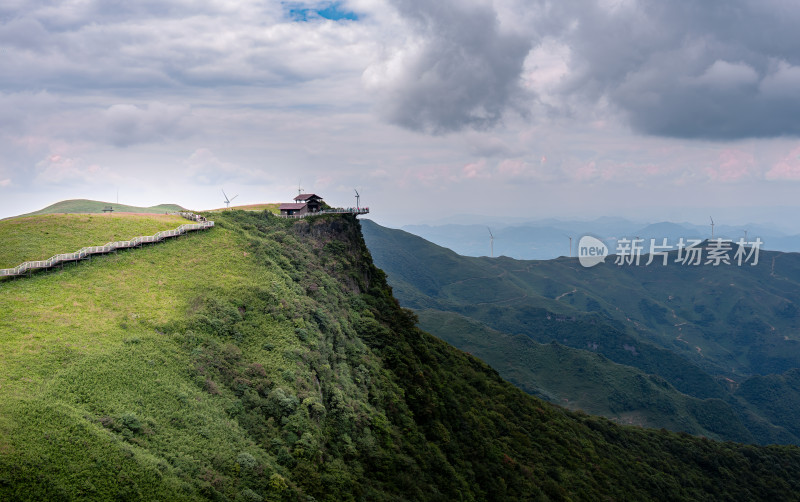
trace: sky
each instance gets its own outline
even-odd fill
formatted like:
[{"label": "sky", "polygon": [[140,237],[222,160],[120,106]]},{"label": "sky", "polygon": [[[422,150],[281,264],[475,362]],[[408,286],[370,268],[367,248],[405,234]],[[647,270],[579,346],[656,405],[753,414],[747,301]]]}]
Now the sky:
[{"label": "sky", "polygon": [[376,222],[393,226],[435,221],[464,213],[505,217],[590,219],[614,215],[652,222],[669,220],[702,223],[712,214],[719,224],[772,223],[800,231],[800,128],[800,4],[787,0],[436,0],[265,1],[261,0],[136,0],[6,0],[0,4],[0,218],[29,212],[63,199],[90,198],[141,206],[172,202],[197,210],[224,207],[221,189],[242,204],[291,201],[300,186],[336,206],[355,206],[354,187]]}]

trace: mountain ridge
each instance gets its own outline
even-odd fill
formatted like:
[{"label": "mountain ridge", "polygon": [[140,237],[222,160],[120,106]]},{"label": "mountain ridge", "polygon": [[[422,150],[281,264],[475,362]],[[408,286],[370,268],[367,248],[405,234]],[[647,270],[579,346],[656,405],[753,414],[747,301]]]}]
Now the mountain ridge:
[{"label": "mountain ridge", "polygon": [[0,284],[0,309],[12,315],[0,317],[0,398],[0,497],[10,500],[156,500],[465,500],[664,499],[683,500],[744,498],[770,500],[789,497],[800,489],[800,448],[762,447],[716,442],[665,431],[617,426],[605,419],[568,411],[527,395],[503,380],[485,363],[418,329],[415,315],[400,307],[364,243],[359,222],[352,216],[318,216],[295,222],[262,213],[228,211],[214,215],[215,229],[137,251],[101,257],[85,265]]}]

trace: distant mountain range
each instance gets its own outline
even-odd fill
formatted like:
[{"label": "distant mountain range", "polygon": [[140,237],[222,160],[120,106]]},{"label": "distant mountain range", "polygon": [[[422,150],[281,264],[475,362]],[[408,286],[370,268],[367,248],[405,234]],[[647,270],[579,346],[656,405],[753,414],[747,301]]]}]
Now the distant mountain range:
[{"label": "distant mountain range", "polygon": [[[406,225],[401,229],[466,256],[491,256],[490,230],[493,237],[494,256],[506,256],[518,259],[549,259],[570,255],[570,237],[572,237],[572,256],[576,254],[577,241],[583,235],[592,235],[605,242],[611,251],[616,249],[618,240],[624,238],[641,238],[648,246],[652,238],[659,245],[665,237],[668,245],[675,245],[679,239],[705,239],[711,237],[711,225],[663,222],[645,225],[621,218],[606,217],[586,222],[549,219],[505,224],[498,224],[497,219],[474,224]],[[788,235],[782,231],[765,225],[751,224],[736,226],[719,224],[715,226],[714,237],[736,241],[746,237],[748,242],[760,237],[764,249],[789,252],[800,251],[800,235]]]},{"label": "distant mountain range", "polygon": [[[676,266],[674,251],[669,266],[617,266],[610,261],[592,268],[582,268],[577,259],[564,257],[546,261],[463,256],[407,232],[385,228],[365,219],[361,227],[375,263],[388,274],[388,280],[401,304],[416,311],[422,328],[485,360],[503,376],[526,391],[567,406],[610,417],[621,422],[668,428],[722,439],[768,443],[800,443],[800,325],[800,254],[761,250],[758,266]],[[679,231],[682,226],[655,225],[657,231]],[[497,232],[495,250],[503,234]]]}]

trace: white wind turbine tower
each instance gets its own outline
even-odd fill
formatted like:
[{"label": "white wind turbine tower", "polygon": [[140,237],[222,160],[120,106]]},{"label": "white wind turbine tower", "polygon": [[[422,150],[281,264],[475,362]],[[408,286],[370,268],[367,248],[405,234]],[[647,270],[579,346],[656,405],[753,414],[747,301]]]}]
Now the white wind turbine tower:
[{"label": "white wind turbine tower", "polygon": [[238,194],[233,197],[229,199],[227,195],[225,193],[223,188],[222,191],[222,192],[224,196],[226,205],[226,208],[229,209],[230,202],[234,200],[237,196],[238,198]]},{"label": "white wind turbine tower", "polygon": [[710,217],[711,223],[711,238],[713,241],[714,237],[714,225],[715,227],[714,221],[712,217]]},{"label": "white wind turbine tower", "polygon": [[493,242],[494,238],[490,228],[488,226],[487,228],[490,234],[490,241],[491,257],[493,257]]},{"label": "white wind turbine tower", "polygon": [[572,236],[568,236],[569,242],[569,257],[572,257],[572,240],[573,240]]}]

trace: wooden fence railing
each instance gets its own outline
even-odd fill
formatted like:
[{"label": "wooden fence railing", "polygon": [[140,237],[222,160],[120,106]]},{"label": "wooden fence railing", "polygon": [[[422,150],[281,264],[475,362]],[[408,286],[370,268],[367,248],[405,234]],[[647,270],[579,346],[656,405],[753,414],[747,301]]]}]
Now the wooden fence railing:
[{"label": "wooden fence railing", "polygon": [[6,269],[0,269],[0,277],[7,276],[20,276],[38,269],[48,269],[56,266],[89,258],[93,255],[104,254],[118,250],[139,247],[143,244],[161,242],[168,238],[180,236],[190,231],[209,229],[214,226],[214,222],[206,220],[202,216],[182,212],[177,214],[198,223],[186,224],[182,225],[173,230],[161,231],[151,236],[140,236],[127,241],[110,242],[102,246],[95,246],[85,247],[73,253],[58,254],[46,260],[24,262],[17,267]]},{"label": "wooden fence railing", "polygon": [[332,208],[309,213],[288,215],[279,214],[278,216],[284,218],[295,218],[297,219],[326,214],[348,214],[363,215],[369,213],[369,208]]}]

